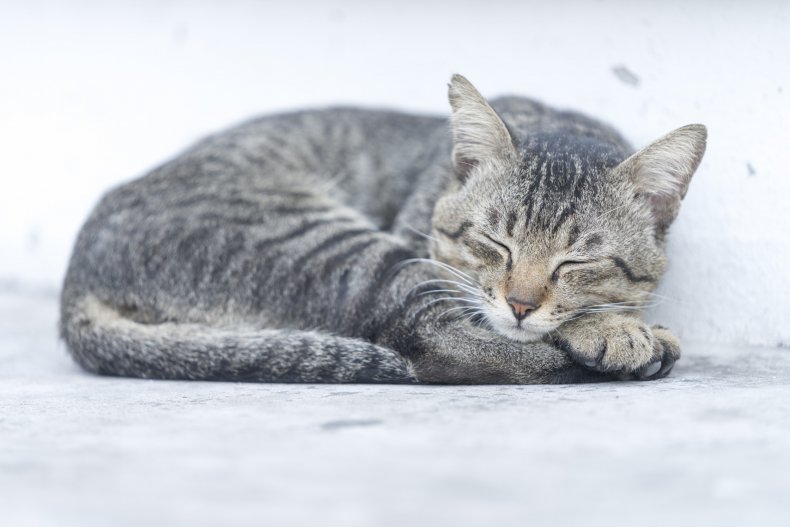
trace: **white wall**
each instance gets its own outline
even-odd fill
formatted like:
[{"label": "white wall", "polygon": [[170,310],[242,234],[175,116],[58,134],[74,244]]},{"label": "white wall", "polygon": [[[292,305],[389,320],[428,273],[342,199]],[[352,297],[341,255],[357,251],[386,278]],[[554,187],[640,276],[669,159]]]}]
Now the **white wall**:
[{"label": "white wall", "polygon": [[[8,287],[57,289],[76,230],[102,191],[159,163],[205,133],[259,113],[295,107],[343,102],[445,113],[445,84],[453,71],[467,75],[485,94],[520,93],[601,116],[616,125],[639,146],[675,127],[695,121],[709,125],[709,148],[671,237],[671,269],[660,292],[669,297],[653,315],[679,331],[685,339],[770,345],[790,342],[790,235],[790,214],[785,204],[790,193],[790,2],[578,2],[351,2],[163,2],[31,2],[0,2],[0,282]],[[623,82],[612,70],[621,64],[638,77],[638,85]]]}]

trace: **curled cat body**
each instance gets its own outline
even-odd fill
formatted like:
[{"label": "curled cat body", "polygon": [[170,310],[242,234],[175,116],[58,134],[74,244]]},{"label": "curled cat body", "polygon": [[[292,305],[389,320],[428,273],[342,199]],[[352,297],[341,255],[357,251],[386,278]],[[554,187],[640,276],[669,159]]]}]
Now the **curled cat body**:
[{"label": "curled cat body", "polygon": [[679,340],[663,327],[648,325],[639,318],[666,266],[665,238],[705,150],[706,128],[700,124],[681,127],[636,152],[613,128],[578,113],[557,110],[523,97],[503,97],[487,102],[465,77],[454,75],[449,86],[450,118],[351,108],[303,111],[262,117],[209,137],[141,178],[109,191],[101,200],[78,235],[62,290],[60,332],[72,357],[85,369],[100,374],[146,378],[276,382],[572,383],[625,379],[656,379],[667,375],[680,355]]}]

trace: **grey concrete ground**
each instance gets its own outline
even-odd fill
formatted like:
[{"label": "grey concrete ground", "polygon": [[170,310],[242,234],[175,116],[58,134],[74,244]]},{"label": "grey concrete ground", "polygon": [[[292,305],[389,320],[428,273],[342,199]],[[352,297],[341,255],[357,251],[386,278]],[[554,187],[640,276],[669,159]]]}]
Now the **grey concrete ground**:
[{"label": "grey concrete ground", "polygon": [[346,525],[645,525],[790,525],[790,351],[783,349],[739,349],[687,344],[686,354],[670,378],[658,382],[571,386],[455,387],[267,385],[149,381],[93,377],[75,368],[56,339],[55,298],[0,294],[0,525]]}]

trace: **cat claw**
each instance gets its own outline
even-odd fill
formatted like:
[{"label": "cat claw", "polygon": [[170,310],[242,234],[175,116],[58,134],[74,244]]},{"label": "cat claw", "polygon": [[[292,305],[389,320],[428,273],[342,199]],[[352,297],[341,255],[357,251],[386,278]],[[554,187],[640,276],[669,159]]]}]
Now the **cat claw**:
[{"label": "cat claw", "polygon": [[662,365],[660,361],[658,361],[650,364],[642,368],[642,369],[639,373],[641,377],[649,377],[655,374],[660,370]]},{"label": "cat claw", "polygon": [[596,369],[598,366],[598,361],[594,359],[590,360],[583,361],[583,364],[587,367],[592,369]]},{"label": "cat claw", "polygon": [[636,376],[638,380],[648,381],[662,378],[669,374],[673,367],[676,359],[665,356],[662,360],[654,362],[645,366],[636,372]]}]

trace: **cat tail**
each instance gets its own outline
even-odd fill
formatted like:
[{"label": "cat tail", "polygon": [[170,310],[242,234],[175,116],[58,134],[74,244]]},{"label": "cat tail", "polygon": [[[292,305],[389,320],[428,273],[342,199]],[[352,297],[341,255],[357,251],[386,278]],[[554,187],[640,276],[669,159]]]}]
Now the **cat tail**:
[{"label": "cat tail", "polygon": [[410,383],[418,382],[409,363],[396,352],[360,339],[340,337],[318,332],[274,329],[222,328],[196,323],[175,323],[145,324],[126,317],[122,313],[89,295],[73,302],[64,302],[60,325],[61,334],[71,355],[85,370],[104,375],[160,379],[301,383]]}]

